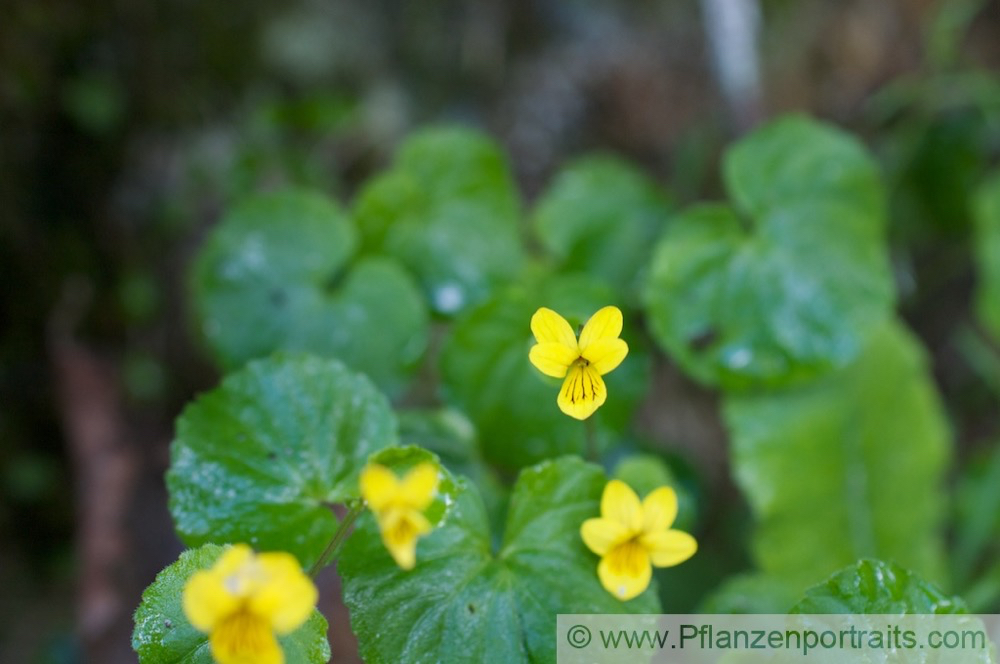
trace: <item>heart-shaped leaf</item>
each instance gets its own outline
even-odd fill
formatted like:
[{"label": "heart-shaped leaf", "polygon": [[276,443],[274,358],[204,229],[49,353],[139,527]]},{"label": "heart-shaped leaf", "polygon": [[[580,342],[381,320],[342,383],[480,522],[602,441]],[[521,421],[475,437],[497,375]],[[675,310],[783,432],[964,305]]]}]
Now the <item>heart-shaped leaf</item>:
[{"label": "heart-shaped leaf", "polygon": [[360,371],[364,371],[384,389],[397,391],[423,355],[428,335],[428,316],[421,294],[410,276],[394,261],[384,258],[364,259],[349,269],[347,264],[357,245],[356,233],[345,214],[324,196],[302,192],[288,192],[251,198],[231,211],[214,230],[197,256],[192,275],[195,308],[202,333],[222,364],[230,368],[277,350],[306,351],[337,358]]},{"label": "heart-shaped leaf", "polygon": [[745,213],[760,218],[791,203],[807,202],[818,197],[836,199],[856,208],[868,221],[857,230],[867,231],[872,238],[879,239],[884,236],[886,202],[878,166],[860,141],[839,129],[802,115],[789,115],[759,129],[737,143],[726,152],[723,165],[726,186],[736,206]]},{"label": "heart-shaped leaf", "polygon": [[[225,550],[222,546],[207,544],[196,549],[185,551],[178,560],[160,572],[153,583],[144,591],[141,603],[134,616],[135,626],[131,645],[138,655],[141,664],[210,664],[214,662],[208,642],[208,636],[190,625],[182,608],[183,586],[196,571],[211,568]],[[303,664],[324,664],[330,660],[331,652],[326,636],[327,621],[315,608],[305,623],[295,631],[278,639],[287,661]]]},{"label": "heart-shaped leaf", "polygon": [[669,206],[665,195],[654,182],[629,164],[610,156],[593,156],[572,162],[559,173],[533,209],[533,222],[542,244],[556,257],[561,270],[585,272],[600,277],[621,292],[632,292],[638,285],[653,244],[669,214]]},{"label": "heart-shaped leaf", "polygon": [[518,228],[519,212],[518,196],[503,153],[488,137],[470,130],[455,128],[435,128],[411,135],[400,149],[393,167],[367,183],[356,201],[353,212],[363,236],[365,248],[385,252],[403,262],[418,278],[433,308],[442,314],[453,314],[485,298],[495,286],[510,280],[519,271],[524,259]]},{"label": "heart-shaped leaf", "polygon": [[726,185],[740,213],[721,205],[705,205],[688,210],[670,225],[656,247],[644,295],[653,333],[662,346],[698,381],[730,389],[756,385],[778,386],[793,383],[851,363],[864,348],[866,337],[892,314],[894,291],[884,240],[884,220],[881,187],[874,165],[858,143],[836,130],[798,117],[776,122],[745,139],[726,155]]},{"label": "heart-shaped leaf", "polygon": [[259,549],[290,551],[306,566],[313,564],[334,532],[337,522],[329,506],[358,497],[357,477],[371,453],[397,442],[396,420],[386,398],[363,376],[350,371],[338,361],[307,356],[280,356],[252,362],[189,405],[177,420],[176,438],[171,447],[171,467],[167,475],[171,511],[179,535],[188,544],[246,542]]},{"label": "heart-shaped leaf", "polygon": [[385,552],[373,520],[364,518],[346,545],[338,567],[344,581],[345,600],[351,612],[352,627],[358,637],[360,654],[370,664],[403,662],[468,661],[505,663],[554,661],[556,613],[655,613],[659,608],[654,589],[624,604],[601,587],[595,571],[599,560],[584,547],[579,532],[582,521],[598,514],[600,498],[606,480],[599,467],[571,458],[561,458],[524,470],[514,489],[502,544],[494,553],[482,503],[474,489],[462,483],[442,525],[418,542],[417,566],[409,572],[398,569]]}]

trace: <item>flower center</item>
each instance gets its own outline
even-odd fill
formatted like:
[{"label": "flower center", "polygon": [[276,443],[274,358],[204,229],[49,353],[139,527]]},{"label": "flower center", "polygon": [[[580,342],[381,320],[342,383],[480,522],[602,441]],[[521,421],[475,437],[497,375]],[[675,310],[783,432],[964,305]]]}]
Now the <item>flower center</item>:
[{"label": "flower center", "polygon": [[417,528],[405,512],[399,514],[395,520],[394,524],[386,530],[385,535],[387,540],[398,546],[407,544],[418,535]]},{"label": "flower center", "polygon": [[610,552],[608,564],[613,572],[617,575],[633,578],[641,576],[647,563],[647,554],[638,537],[634,537],[617,546]]},{"label": "flower center", "polygon": [[243,608],[221,622],[211,636],[213,651],[217,651],[217,658],[230,660],[236,657],[244,657],[263,654],[274,648],[274,638],[266,620]]}]

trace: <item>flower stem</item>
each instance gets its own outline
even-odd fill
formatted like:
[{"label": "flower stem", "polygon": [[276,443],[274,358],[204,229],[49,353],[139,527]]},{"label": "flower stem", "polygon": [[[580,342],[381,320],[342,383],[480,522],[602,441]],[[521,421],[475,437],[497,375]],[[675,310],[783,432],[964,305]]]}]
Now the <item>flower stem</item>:
[{"label": "flower stem", "polygon": [[586,444],[587,459],[595,463],[599,461],[598,449],[596,435],[596,429],[592,418],[584,420]]},{"label": "flower stem", "polygon": [[359,499],[348,504],[348,511],[341,521],[326,548],[309,571],[309,576],[315,578],[319,572],[333,561],[339,548],[346,539],[353,524],[363,511],[365,506],[364,501]]}]

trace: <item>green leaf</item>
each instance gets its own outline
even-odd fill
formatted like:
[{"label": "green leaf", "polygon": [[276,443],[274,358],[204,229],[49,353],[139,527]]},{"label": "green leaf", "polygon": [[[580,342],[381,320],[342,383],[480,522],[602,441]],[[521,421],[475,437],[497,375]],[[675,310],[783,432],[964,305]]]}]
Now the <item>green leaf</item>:
[{"label": "green leaf", "polygon": [[863,556],[893,559],[934,579],[942,577],[940,529],[946,498],[941,486],[950,453],[950,436],[941,403],[927,371],[925,357],[917,342],[897,324],[876,333],[868,349],[854,365],[802,389],[727,398],[723,413],[732,438],[732,460],[734,475],[758,519],[753,548],[760,568],[801,587]]},{"label": "green leaf", "polygon": [[991,448],[970,462],[960,476],[956,490],[955,509],[955,541],[951,559],[954,578],[958,588],[963,588],[971,579],[980,577],[977,573],[986,556],[995,557],[1000,553],[1000,477],[1000,444],[995,443]]},{"label": "green leaf", "polygon": [[736,206],[743,212],[756,218],[765,217],[791,204],[804,203],[821,198],[838,200],[855,208],[866,219],[859,229],[875,240],[882,239],[885,229],[885,196],[877,164],[858,139],[834,127],[801,115],[790,115],[768,124],[737,143],[725,154],[723,166],[726,186]]},{"label": "green leaf", "polygon": [[[141,603],[134,616],[135,627],[132,638],[132,647],[138,655],[141,664],[210,664],[214,662],[206,635],[190,625],[182,609],[183,586],[196,571],[211,568],[225,550],[222,546],[207,544],[199,548],[185,551],[178,560],[160,572],[153,583],[144,591]],[[326,664],[332,654],[326,637],[327,621],[315,608],[307,621],[296,631],[278,639],[288,662],[307,664]]]},{"label": "green leaf", "polygon": [[301,192],[289,192],[252,198],[232,210],[212,232],[195,261],[192,278],[196,311],[202,333],[222,365],[232,368],[277,350],[306,351],[341,359],[354,369],[365,372],[383,388],[396,391],[416,366],[426,346],[429,322],[422,296],[409,275],[393,261],[383,258],[364,259],[348,269],[347,263],[357,247],[356,233],[343,212],[324,196]]},{"label": "green leaf", "polygon": [[974,245],[976,252],[979,284],[976,293],[977,313],[984,326],[989,330],[995,340],[1000,341],[1000,173],[996,173],[980,188],[974,201],[975,233]]},{"label": "green leaf", "polygon": [[[562,414],[556,403],[561,381],[545,377],[532,366],[527,356],[534,342],[530,329],[530,319],[539,307],[546,306],[560,313],[575,327],[582,324],[602,306],[620,303],[615,293],[600,283],[579,274],[526,282],[509,288],[469,312],[456,323],[442,350],[441,370],[446,399],[466,413],[476,426],[484,454],[489,461],[502,466],[517,468],[565,453],[582,453],[585,446],[586,424]],[[645,392],[649,377],[648,358],[637,339],[635,326],[627,319],[622,337],[629,345],[629,355],[617,369],[604,377],[608,388],[607,402],[591,418],[602,437],[617,439],[628,425],[636,405]]]},{"label": "green leaf", "polygon": [[774,123],[743,140],[727,155],[727,188],[743,214],[723,205],[703,205],[689,209],[670,225],[655,249],[644,298],[654,337],[690,375],[701,382],[732,390],[752,386],[780,386],[802,381],[851,363],[862,350],[867,336],[891,315],[894,299],[893,282],[884,243],[884,217],[880,182],[870,159],[853,140],[828,127],[798,117]]},{"label": "green leaf", "polygon": [[[893,622],[899,624],[900,616],[907,615],[905,627],[926,639],[935,629],[958,634],[987,633],[987,628],[979,616],[969,615],[966,605],[960,598],[949,596],[917,574],[893,562],[864,558],[835,573],[827,580],[808,589],[803,599],[791,609],[791,614],[805,614],[797,628],[819,632],[832,626],[824,614],[850,614],[850,628],[869,634],[886,630],[886,616],[895,616]],[[985,650],[956,648],[924,651],[922,644],[915,650],[894,648],[856,655],[852,661],[897,661],[950,664],[961,663],[995,664],[995,648],[991,643]],[[802,657],[788,657],[790,661]],[[951,618],[933,618],[947,615]]]},{"label": "green leaf", "polygon": [[562,270],[584,272],[598,276],[621,291],[632,291],[637,287],[650,254],[652,244],[668,216],[669,208],[665,195],[656,184],[628,163],[609,156],[595,156],[581,159],[571,163],[559,173],[535,206],[532,219],[538,235],[545,248],[555,256]]},{"label": "green leaf", "polygon": [[188,544],[246,542],[259,549],[291,551],[306,567],[313,564],[334,532],[337,522],[329,506],[358,497],[357,477],[371,453],[397,442],[396,420],[385,397],[363,376],[354,373],[335,360],[295,355],[251,362],[238,372],[226,377],[221,385],[187,406],[177,421],[176,438],[171,447],[171,467],[167,474],[171,510],[179,536]]},{"label": "green leaf", "polygon": [[408,573],[397,568],[386,553],[372,519],[364,519],[346,545],[338,567],[344,581],[345,600],[351,612],[352,629],[358,635],[360,655],[371,664],[407,661],[465,661],[514,663],[554,661],[556,613],[587,613],[658,612],[655,588],[624,604],[602,588],[596,574],[598,558],[585,548],[579,534],[580,523],[598,514],[605,479],[599,467],[566,457],[524,470],[515,486],[503,541],[495,554],[482,504],[475,491],[462,483],[443,525],[418,542],[417,566]]},{"label": "green leaf", "polygon": [[456,128],[436,128],[422,131],[410,136],[401,148],[392,168],[367,183],[356,201],[353,212],[367,249],[385,252],[403,262],[418,278],[434,310],[446,314],[453,314],[485,298],[493,288],[512,279],[525,261],[519,234],[519,200],[505,157],[493,141],[478,132]]},{"label": "green leaf", "polygon": [[913,572],[895,563],[878,560],[864,559],[836,572],[827,580],[808,589],[804,598],[793,607],[791,613],[810,614],[953,614],[966,612],[964,605],[960,598],[948,596]]}]

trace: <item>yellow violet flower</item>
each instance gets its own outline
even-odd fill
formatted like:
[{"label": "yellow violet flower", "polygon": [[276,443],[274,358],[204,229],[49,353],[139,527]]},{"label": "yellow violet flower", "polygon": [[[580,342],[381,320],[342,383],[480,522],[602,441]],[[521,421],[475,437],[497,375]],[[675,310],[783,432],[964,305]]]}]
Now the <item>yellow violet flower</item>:
[{"label": "yellow violet flower", "polygon": [[607,306],[594,313],[584,326],[578,340],[568,322],[556,312],[544,307],[537,310],[531,320],[531,328],[537,343],[530,349],[529,358],[533,365],[544,374],[557,378],[565,378],[557,402],[563,413],[582,421],[594,413],[606,401],[607,389],[602,377],[617,367],[628,354],[627,343],[619,338],[623,325],[623,315],[617,307]]},{"label": "yellow violet flower", "polygon": [[640,503],[638,496],[626,483],[612,479],[605,487],[601,501],[601,517],[588,519],[581,525],[581,537],[588,548],[601,557],[597,570],[599,578],[605,589],[623,601],[636,597],[648,587],[652,573],[651,566],[666,567],[677,565],[691,557],[697,551],[697,542],[690,534],[670,528],[677,515],[677,498],[673,489],[666,486],[655,489]]},{"label": "yellow violet flower", "polygon": [[247,545],[237,544],[227,549],[210,569],[197,571],[185,584],[182,600],[184,613],[193,627],[208,634],[212,655],[219,664],[283,664],[286,658],[275,636],[288,634],[299,628],[310,615],[318,597],[314,584],[303,572],[297,560],[291,554],[278,552],[257,554]]},{"label": "yellow violet flower", "polygon": [[361,495],[374,513],[380,529],[384,545],[400,568],[408,570],[415,566],[417,539],[431,530],[432,526],[423,513],[432,502],[438,483],[438,471],[433,463],[423,462],[409,470],[401,480],[387,467],[374,463],[368,465],[362,472],[360,478]]}]

